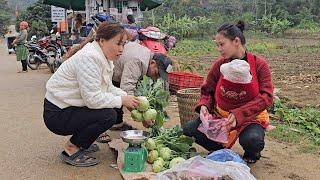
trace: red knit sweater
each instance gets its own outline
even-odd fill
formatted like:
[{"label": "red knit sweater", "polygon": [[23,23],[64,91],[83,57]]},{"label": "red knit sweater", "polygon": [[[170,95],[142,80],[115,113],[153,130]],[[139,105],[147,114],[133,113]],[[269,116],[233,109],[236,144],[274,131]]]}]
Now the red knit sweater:
[{"label": "red knit sweater", "polygon": [[[237,120],[237,128],[241,129],[242,125],[246,125],[256,122],[255,118],[258,114],[272,105],[273,99],[273,86],[272,81],[271,72],[268,65],[264,59],[260,57],[256,57],[255,65],[256,71],[257,76],[259,84],[259,95],[257,96],[246,104],[238,108],[232,109],[229,111],[234,114]],[[214,98],[216,86],[218,82],[221,75],[220,71],[220,67],[222,64],[230,62],[230,59],[225,59],[221,57],[214,62],[210,70],[206,80],[201,88],[201,95],[199,103],[196,107],[196,111],[199,112],[202,105],[206,106],[211,114],[213,111],[213,109],[216,104],[216,102]],[[251,53],[247,53],[247,57],[248,55]]]}]

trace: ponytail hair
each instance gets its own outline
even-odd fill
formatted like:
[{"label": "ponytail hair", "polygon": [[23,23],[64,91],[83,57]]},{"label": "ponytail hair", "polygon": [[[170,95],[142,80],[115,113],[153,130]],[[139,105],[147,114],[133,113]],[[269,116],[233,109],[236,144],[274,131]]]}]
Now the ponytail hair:
[{"label": "ponytail hair", "polygon": [[227,23],[222,25],[218,30],[217,33],[219,33],[226,37],[227,38],[231,40],[234,40],[237,36],[240,40],[242,45],[245,45],[246,41],[245,36],[244,38],[243,32],[245,29],[245,25],[244,21],[240,20],[235,25]]},{"label": "ponytail hair", "polygon": [[92,34],[85,39],[80,45],[75,48],[71,50],[71,52],[67,54],[66,58],[70,58],[72,56],[77,52],[83,48],[87,43],[90,43],[94,41],[94,40],[98,41],[101,39],[109,40],[120,34],[121,34],[121,36],[120,40],[121,40],[126,36],[126,32],[123,26],[116,22],[104,22],[99,25],[97,30],[95,34]]},{"label": "ponytail hair", "polygon": [[240,20],[237,22],[238,23],[234,25],[237,26],[239,28],[242,33],[243,33],[243,32],[245,29],[245,22],[241,20]]}]

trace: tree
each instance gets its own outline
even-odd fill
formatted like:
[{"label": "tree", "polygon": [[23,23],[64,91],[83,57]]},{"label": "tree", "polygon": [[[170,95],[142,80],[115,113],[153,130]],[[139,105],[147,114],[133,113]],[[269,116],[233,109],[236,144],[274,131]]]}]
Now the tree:
[{"label": "tree", "polygon": [[[288,28],[300,26],[300,27],[313,26],[317,25],[320,21],[320,0],[241,0],[178,0],[164,0],[163,5],[153,10],[152,17],[150,12],[145,12],[145,20],[143,25],[147,26],[151,24],[157,25],[161,24],[163,26],[167,20],[174,16],[175,20],[171,21],[174,24],[186,25],[191,24],[199,17],[205,17],[211,22],[205,30],[210,33],[215,31],[217,27],[226,22],[233,23],[240,19],[245,21],[248,26],[246,27],[252,30],[265,30],[272,34],[281,35]],[[188,33],[190,33],[195,30],[189,28]],[[175,32],[178,32],[179,27],[175,27]],[[168,26],[164,26],[167,29],[174,29]],[[273,23],[263,24],[269,21]],[[194,36],[202,36],[198,34],[194,34]],[[179,23],[174,23],[174,21],[179,21]]]},{"label": "tree", "polygon": [[0,5],[1,3],[0,10],[0,34],[4,34],[6,30],[6,28],[9,24],[10,20],[10,11],[8,11],[9,8],[6,0],[0,0]]},{"label": "tree", "polygon": [[36,21],[32,21],[32,23],[30,25],[30,30],[28,34],[29,34],[29,36],[37,35],[35,36],[40,37],[41,37],[47,34],[48,33],[48,29],[45,22],[40,20],[34,20]]},{"label": "tree", "polygon": [[[34,34],[31,33],[34,33],[38,35],[38,37],[40,37],[45,35],[49,33],[47,29],[51,29],[52,25],[51,20],[51,6],[42,3],[42,1],[38,1],[37,3],[32,6],[29,7],[21,13],[21,14],[17,19],[16,24],[17,28],[19,24],[22,21],[26,21],[29,23],[30,29],[29,34],[28,32],[29,38]],[[36,25],[41,25],[41,27],[37,27]],[[38,30],[39,32],[36,31]]]},{"label": "tree", "polygon": [[11,9],[15,9],[17,5],[18,8],[23,10],[30,6],[31,6],[37,2],[39,0],[22,0],[24,1],[18,0],[8,0],[8,5]]}]

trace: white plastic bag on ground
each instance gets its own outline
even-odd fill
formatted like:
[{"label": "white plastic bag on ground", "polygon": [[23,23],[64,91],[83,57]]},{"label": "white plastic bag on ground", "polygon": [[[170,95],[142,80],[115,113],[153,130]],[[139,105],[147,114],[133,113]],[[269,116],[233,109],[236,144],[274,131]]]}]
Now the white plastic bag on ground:
[{"label": "white plastic bag on ground", "polygon": [[256,178],[250,173],[250,169],[247,165],[240,163],[230,161],[226,162],[218,162],[206,159],[199,156],[196,156],[175,166],[172,168],[157,174],[157,180],[177,180],[181,179],[186,180],[204,180],[219,179],[227,176],[234,180],[256,180]]}]

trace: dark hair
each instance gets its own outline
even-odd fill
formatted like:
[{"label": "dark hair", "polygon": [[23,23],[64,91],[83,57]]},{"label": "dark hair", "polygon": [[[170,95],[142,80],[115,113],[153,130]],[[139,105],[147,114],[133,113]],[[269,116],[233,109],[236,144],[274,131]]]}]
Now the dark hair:
[{"label": "dark hair", "polygon": [[127,19],[129,24],[131,24],[135,23],[135,19],[134,19],[133,15],[127,15]]},{"label": "dark hair", "polygon": [[82,15],[81,14],[77,14],[75,19],[78,21],[81,21],[82,23]]},{"label": "dark hair", "polygon": [[121,42],[125,35],[127,35],[125,30],[123,26],[116,22],[102,22],[98,27],[95,37],[88,37],[77,47],[73,50],[72,51],[67,57],[68,58],[75,54],[78,51],[84,47],[87,43],[92,42],[95,40],[98,41],[101,39],[109,40],[120,34],[121,34],[121,36],[120,40]]},{"label": "dark hair", "polygon": [[222,25],[218,30],[217,33],[219,33],[223,35],[227,38],[231,40],[233,40],[237,37],[241,40],[241,44],[244,45],[245,45],[246,41],[245,36],[244,38],[243,32],[245,28],[245,24],[244,21],[240,21],[242,20],[238,21],[236,25],[231,24],[227,23]]},{"label": "dark hair", "polygon": [[154,53],[152,59],[156,61],[166,61],[166,59],[170,59],[171,60],[169,57],[164,54],[160,53]]},{"label": "dark hair", "polygon": [[99,26],[96,33],[96,37],[95,40],[98,41],[102,38],[102,39],[109,40],[120,34],[122,35],[121,37],[121,41],[123,38],[125,34],[126,36],[126,32],[123,26],[116,22],[104,22],[99,25]]}]

